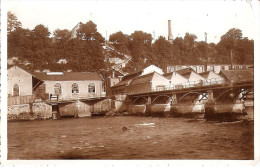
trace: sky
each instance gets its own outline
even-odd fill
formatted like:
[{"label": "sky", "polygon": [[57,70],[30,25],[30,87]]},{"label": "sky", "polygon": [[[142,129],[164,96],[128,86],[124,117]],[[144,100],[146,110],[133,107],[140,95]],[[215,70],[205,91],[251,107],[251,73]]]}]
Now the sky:
[{"label": "sky", "polygon": [[91,20],[97,25],[97,28],[104,38],[108,39],[110,34],[120,31],[129,35],[135,31],[140,30],[151,34],[155,40],[160,36],[168,37],[168,19],[172,22],[172,28],[173,38],[180,37],[184,37],[186,32],[194,34],[198,37],[197,41],[204,41],[206,31],[207,35],[207,42],[218,43],[221,36],[225,34],[230,28],[238,28],[242,30],[243,36],[254,40],[256,25],[256,9],[259,5],[258,1],[249,2],[245,0],[235,1],[208,1],[204,0],[198,1],[172,1],[168,0],[138,1],[134,0],[128,1],[116,0],[118,1],[80,0],[76,1],[66,0],[47,0],[43,1],[35,0],[7,0],[7,10],[15,14],[21,23],[23,28],[29,28],[31,31],[37,25],[42,24],[48,27],[51,33],[57,29],[66,29],[70,30],[74,28],[77,23],[81,22],[85,23]]}]

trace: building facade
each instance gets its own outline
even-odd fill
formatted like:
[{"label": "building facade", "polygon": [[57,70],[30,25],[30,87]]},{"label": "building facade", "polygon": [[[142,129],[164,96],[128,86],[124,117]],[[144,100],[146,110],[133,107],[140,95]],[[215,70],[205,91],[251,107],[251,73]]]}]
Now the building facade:
[{"label": "building facade", "polygon": [[17,66],[14,66],[8,69],[8,74],[7,78],[8,82],[8,97],[23,96],[34,96],[35,98],[39,98],[46,99],[50,98],[50,95],[57,97],[61,100],[72,99],[86,99],[96,97],[100,97],[105,95],[104,82],[103,78],[98,73],[92,72],[51,72],[31,73]]},{"label": "building facade", "polygon": [[18,96],[22,96],[33,95],[34,91],[36,88],[41,82],[41,80],[40,80],[34,76],[32,74],[17,66],[12,66],[12,67],[8,69],[7,78],[7,89],[8,97]]},{"label": "building facade", "polygon": [[197,73],[202,73],[208,71],[212,71],[216,73],[218,73],[222,70],[240,69],[246,69],[253,65],[235,65],[237,64],[232,65],[232,69],[230,64],[208,64],[206,65],[180,65],[168,66],[166,69],[167,73],[172,72],[174,72],[183,69],[187,68],[191,68]]},{"label": "building facade", "polygon": [[46,93],[47,93],[51,96],[59,97],[58,98],[59,100],[78,99],[86,99],[94,97],[100,97],[104,95],[103,80],[101,76],[97,73],[93,72],[59,72],[57,73],[34,73],[35,77],[36,76],[44,82],[45,88]]}]

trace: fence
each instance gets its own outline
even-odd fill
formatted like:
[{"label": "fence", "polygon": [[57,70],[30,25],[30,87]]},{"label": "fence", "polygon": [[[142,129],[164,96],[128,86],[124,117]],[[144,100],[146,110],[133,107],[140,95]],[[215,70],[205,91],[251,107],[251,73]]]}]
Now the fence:
[{"label": "fence", "polygon": [[138,91],[136,90],[132,92],[127,91],[129,92],[126,93],[137,93],[154,92],[161,91],[172,90],[183,89],[185,88],[198,87],[202,86],[200,87],[211,85],[221,84],[225,83],[224,79],[212,78],[212,79],[201,81],[203,80],[194,81],[190,81],[186,83],[182,83],[174,85],[166,85],[163,87],[161,86],[152,88],[147,90],[143,90],[143,89]]},{"label": "fence", "polygon": [[85,96],[78,96],[64,97],[53,95],[50,94],[49,99],[50,102],[65,101],[70,101],[91,99],[97,99],[106,97],[106,92],[101,92],[103,93],[95,93],[89,94]]}]

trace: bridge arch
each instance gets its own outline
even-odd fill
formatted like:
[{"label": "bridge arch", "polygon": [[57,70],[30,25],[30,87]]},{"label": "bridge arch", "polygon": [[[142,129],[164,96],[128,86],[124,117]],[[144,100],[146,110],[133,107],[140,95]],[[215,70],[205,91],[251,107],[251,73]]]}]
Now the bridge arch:
[{"label": "bridge arch", "polygon": [[[178,102],[182,102],[180,101],[185,97],[190,94],[197,94],[199,97],[200,93],[198,92],[187,92],[189,93],[185,93],[178,101]],[[194,98],[193,102],[195,100]]]},{"label": "bridge arch", "polygon": [[173,97],[170,96],[168,95],[158,95],[157,98],[156,96],[152,102],[152,104],[160,97],[168,97],[168,100]]},{"label": "bridge arch", "polygon": [[229,92],[234,91],[234,89],[232,88],[227,90],[226,90],[219,95],[216,99],[216,101],[217,101],[225,94]]},{"label": "bridge arch", "polygon": [[139,96],[137,97],[133,100],[133,103],[136,103],[137,100],[142,98],[143,99],[147,100],[145,101],[148,102],[148,99],[146,97],[142,96]]}]

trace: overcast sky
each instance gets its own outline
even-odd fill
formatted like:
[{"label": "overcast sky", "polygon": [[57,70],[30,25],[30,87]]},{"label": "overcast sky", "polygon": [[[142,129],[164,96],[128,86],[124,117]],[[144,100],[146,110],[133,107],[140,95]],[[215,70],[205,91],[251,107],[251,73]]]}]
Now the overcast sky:
[{"label": "overcast sky", "polygon": [[196,35],[200,41],[205,39],[204,35],[206,31],[208,35],[208,42],[219,43],[220,37],[233,27],[241,29],[244,37],[248,37],[250,39],[254,39],[256,23],[256,9],[259,5],[259,1],[254,1],[250,4],[246,0],[242,1],[200,1],[171,1],[167,0],[161,1],[157,0],[151,1],[93,1],[83,1],[57,0],[53,1],[25,0],[7,0],[7,10],[15,14],[21,23],[23,28],[28,28],[32,30],[37,24],[42,24],[48,27],[51,33],[58,28],[71,30],[77,23],[81,22],[85,23],[91,20],[96,24],[99,32],[106,38],[106,31],[108,38],[110,34],[120,31],[129,35],[136,30],[140,30],[152,34],[156,39],[160,36],[168,37],[168,20],[172,20],[172,28],[173,38],[180,37],[184,37],[185,33],[188,32]]}]

